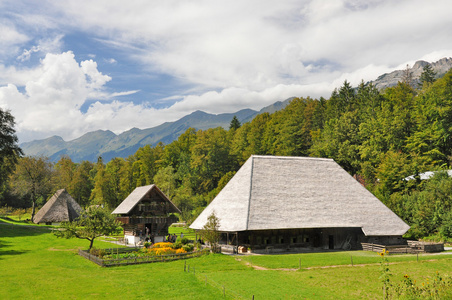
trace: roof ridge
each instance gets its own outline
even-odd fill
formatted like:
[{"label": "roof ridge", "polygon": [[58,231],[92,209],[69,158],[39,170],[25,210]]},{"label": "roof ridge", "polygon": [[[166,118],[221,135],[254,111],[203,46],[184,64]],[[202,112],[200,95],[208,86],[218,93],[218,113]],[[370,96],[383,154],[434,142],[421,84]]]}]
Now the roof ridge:
[{"label": "roof ridge", "polygon": [[293,160],[315,160],[330,161],[334,161],[334,159],[330,158],[313,157],[309,157],[291,156],[281,156],[263,155],[253,155],[250,157],[254,158],[265,159],[274,159]]}]

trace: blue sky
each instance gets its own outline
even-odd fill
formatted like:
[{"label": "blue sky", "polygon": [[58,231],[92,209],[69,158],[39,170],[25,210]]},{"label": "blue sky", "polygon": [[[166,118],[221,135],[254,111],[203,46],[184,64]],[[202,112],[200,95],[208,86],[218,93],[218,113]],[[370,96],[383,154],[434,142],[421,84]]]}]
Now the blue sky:
[{"label": "blue sky", "polygon": [[21,142],[58,135],[69,141],[87,132],[100,129],[120,133],[133,127],[147,128],[178,119],[196,110],[212,113],[232,112],[245,108],[258,109],[289,97],[326,97],[346,80],[355,85],[396,69],[401,69],[419,60],[433,61],[452,56],[452,41],[450,37],[452,2],[448,0],[404,0],[396,1],[374,0],[322,0],[174,1],[146,1],[84,0],[42,1],[0,0],[0,107],[11,111],[16,120],[16,131]]}]

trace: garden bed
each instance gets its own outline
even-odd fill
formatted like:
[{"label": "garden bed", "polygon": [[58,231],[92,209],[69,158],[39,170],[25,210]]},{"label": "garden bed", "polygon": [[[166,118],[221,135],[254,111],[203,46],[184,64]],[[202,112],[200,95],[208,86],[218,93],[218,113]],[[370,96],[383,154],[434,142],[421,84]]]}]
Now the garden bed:
[{"label": "garden bed", "polygon": [[145,263],[164,262],[198,257],[209,253],[209,251],[205,250],[182,253],[160,254],[154,254],[146,253],[146,248],[118,248],[114,249],[102,249],[101,255],[97,255],[93,254],[93,251],[83,250],[79,250],[79,255],[103,267],[107,267],[125,265],[141,264]]}]

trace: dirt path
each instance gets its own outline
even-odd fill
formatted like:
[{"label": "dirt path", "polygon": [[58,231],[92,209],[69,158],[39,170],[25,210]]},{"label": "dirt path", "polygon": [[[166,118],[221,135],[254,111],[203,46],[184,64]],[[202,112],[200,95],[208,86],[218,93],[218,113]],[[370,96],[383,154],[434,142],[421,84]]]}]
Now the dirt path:
[{"label": "dirt path", "polygon": [[[280,268],[274,269],[266,268],[261,266],[253,265],[249,262],[243,262],[246,266],[254,268],[256,270],[261,270],[265,271],[270,270],[289,271],[296,271],[299,269],[284,268]],[[239,258],[235,258],[237,261],[241,262],[243,261]]]},{"label": "dirt path", "polygon": [[[373,266],[381,264],[379,263],[370,263],[368,264],[356,264],[350,265],[352,264],[342,265],[336,265],[322,266],[308,267],[302,268],[303,270],[324,269],[332,268],[347,267],[358,267]],[[241,262],[247,266],[250,267],[254,268],[255,270],[268,271],[297,271],[301,269],[295,268],[297,269],[291,268],[268,268],[256,265],[254,265],[249,262],[244,262],[239,258],[235,258],[237,262],[238,261]],[[387,264],[391,265],[403,263],[405,262],[390,262]],[[424,262],[428,262],[437,261],[437,259],[432,259],[428,260],[421,260]]]}]

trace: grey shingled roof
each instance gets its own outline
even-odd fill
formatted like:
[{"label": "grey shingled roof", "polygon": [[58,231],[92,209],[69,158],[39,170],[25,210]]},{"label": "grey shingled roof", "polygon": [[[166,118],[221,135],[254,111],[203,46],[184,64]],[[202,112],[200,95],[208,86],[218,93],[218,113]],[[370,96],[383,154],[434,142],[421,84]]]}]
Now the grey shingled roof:
[{"label": "grey shingled roof", "polygon": [[208,217],[213,211],[220,220],[220,231],[230,232],[235,231],[277,229],[349,227],[360,227],[366,236],[403,235],[410,227],[343,169],[333,159],[298,157],[259,156],[251,156],[247,161],[217,196],[190,226],[194,229],[202,229]]},{"label": "grey shingled roof", "polygon": [[153,190],[155,190],[167,201],[171,204],[172,211],[176,213],[180,213],[180,211],[169,199],[166,195],[162,193],[155,184],[144,186],[135,188],[135,189],[111,214],[128,214],[147,194]]},{"label": "grey shingled roof", "polygon": [[82,210],[80,206],[70,195],[65,189],[60,189],[54,194],[38,212],[33,219],[34,223],[44,223],[48,222],[57,223],[65,221],[72,221],[77,218]]}]

